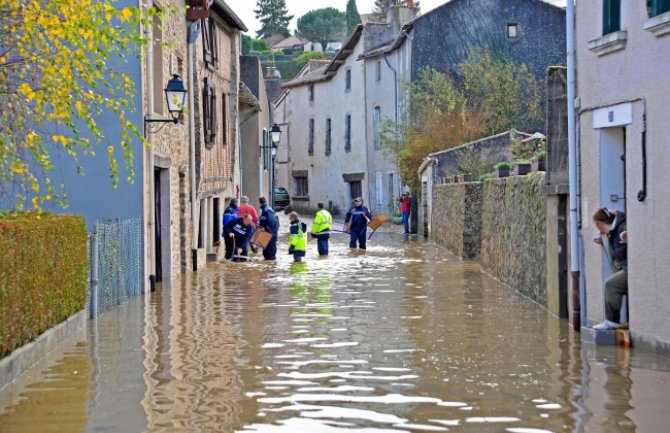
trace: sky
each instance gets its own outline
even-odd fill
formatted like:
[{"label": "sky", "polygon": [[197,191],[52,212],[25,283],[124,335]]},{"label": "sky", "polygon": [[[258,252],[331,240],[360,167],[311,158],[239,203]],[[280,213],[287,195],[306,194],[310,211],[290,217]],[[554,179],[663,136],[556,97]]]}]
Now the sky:
[{"label": "sky", "polygon": [[[311,10],[326,7],[333,7],[345,11],[347,0],[286,0],[286,4],[290,14],[295,15],[290,26],[291,31],[295,29],[297,18],[303,15]],[[255,18],[254,10],[256,6],[256,0],[227,0],[228,4],[242,20],[249,29],[249,34],[255,36],[256,31],[260,28],[260,24]],[[421,13],[425,13],[447,2],[446,0],[420,0]],[[374,4],[374,0],[356,0],[359,12],[363,14],[371,12]],[[567,0],[544,0],[561,6],[565,6]]]}]

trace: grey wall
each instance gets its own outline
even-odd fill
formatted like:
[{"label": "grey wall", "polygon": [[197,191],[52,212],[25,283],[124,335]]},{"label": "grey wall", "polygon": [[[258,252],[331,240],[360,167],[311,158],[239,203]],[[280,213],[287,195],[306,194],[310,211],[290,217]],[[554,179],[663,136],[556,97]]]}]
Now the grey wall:
[{"label": "grey wall", "polygon": [[[565,22],[565,10],[539,0],[453,0],[415,20],[412,42],[413,46],[413,59],[412,80],[416,80],[423,69],[429,66],[441,71],[454,70],[459,61],[465,57],[468,47],[487,45],[509,53],[516,61],[532,65],[539,82],[544,81],[546,68],[552,65],[561,65],[565,63],[565,47],[566,43]],[[515,39],[507,39],[505,34],[507,23],[519,23],[520,37]]]}]

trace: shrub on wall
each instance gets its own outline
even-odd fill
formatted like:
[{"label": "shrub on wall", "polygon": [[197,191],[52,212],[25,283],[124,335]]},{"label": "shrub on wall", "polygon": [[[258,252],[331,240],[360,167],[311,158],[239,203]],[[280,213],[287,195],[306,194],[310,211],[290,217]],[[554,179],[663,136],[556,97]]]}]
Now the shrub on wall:
[{"label": "shrub on wall", "polygon": [[1,213],[0,218],[0,301],[0,358],[4,357],[17,347],[34,339],[47,329],[65,320],[70,316],[84,308],[87,295],[87,230],[83,217],[68,215],[21,213]]}]

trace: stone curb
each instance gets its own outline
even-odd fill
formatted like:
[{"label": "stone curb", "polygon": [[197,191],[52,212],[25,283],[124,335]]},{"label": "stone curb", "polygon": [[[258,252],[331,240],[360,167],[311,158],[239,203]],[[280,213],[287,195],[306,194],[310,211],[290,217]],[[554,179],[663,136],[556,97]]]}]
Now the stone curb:
[{"label": "stone curb", "polygon": [[87,312],[85,309],[67,318],[68,319],[49,329],[43,333],[34,341],[28,343],[18,348],[6,357],[0,360],[0,390],[1,390],[36,364],[51,351],[70,337],[80,331],[85,329],[87,321]]}]

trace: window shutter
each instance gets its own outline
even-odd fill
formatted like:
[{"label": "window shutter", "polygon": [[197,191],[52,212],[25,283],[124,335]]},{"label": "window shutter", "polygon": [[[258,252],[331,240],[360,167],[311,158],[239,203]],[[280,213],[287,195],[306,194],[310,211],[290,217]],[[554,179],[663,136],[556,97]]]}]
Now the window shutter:
[{"label": "window shutter", "polygon": [[201,29],[203,37],[203,56],[206,63],[211,63],[211,58],[212,54],[211,49],[211,41],[210,24],[208,19],[202,19],[201,22]]},{"label": "window shutter", "polygon": [[620,30],[620,16],[621,18],[620,7],[621,3],[620,0],[603,0],[603,36]]},{"label": "window shutter", "polygon": [[228,140],[228,120],[227,118],[228,112],[226,104],[226,94],[222,92],[222,129],[223,139],[222,141],[224,145],[226,145]]},{"label": "window shutter", "polygon": [[209,83],[206,77],[204,81],[203,98],[203,117],[202,115],[203,123],[203,129],[205,141],[205,144],[209,144],[211,135],[211,124],[210,111],[211,111],[209,106],[210,102],[209,93]]},{"label": "window shutter", "polygon": [[218,64],[218,37],[217,26],[214,20],[210,18],[210,35],[211,41],[212,61],[212,65],[217,66]]},{"label": "window shutter", "polygon": [[217,105],[216,100],[216,94],[214,86],[210,86],[209,90],[211,101],[210,99],[210,103],[211,129],[211,135],[210,142],[215,144],[217,129],[217,120],[216,109]]}]

